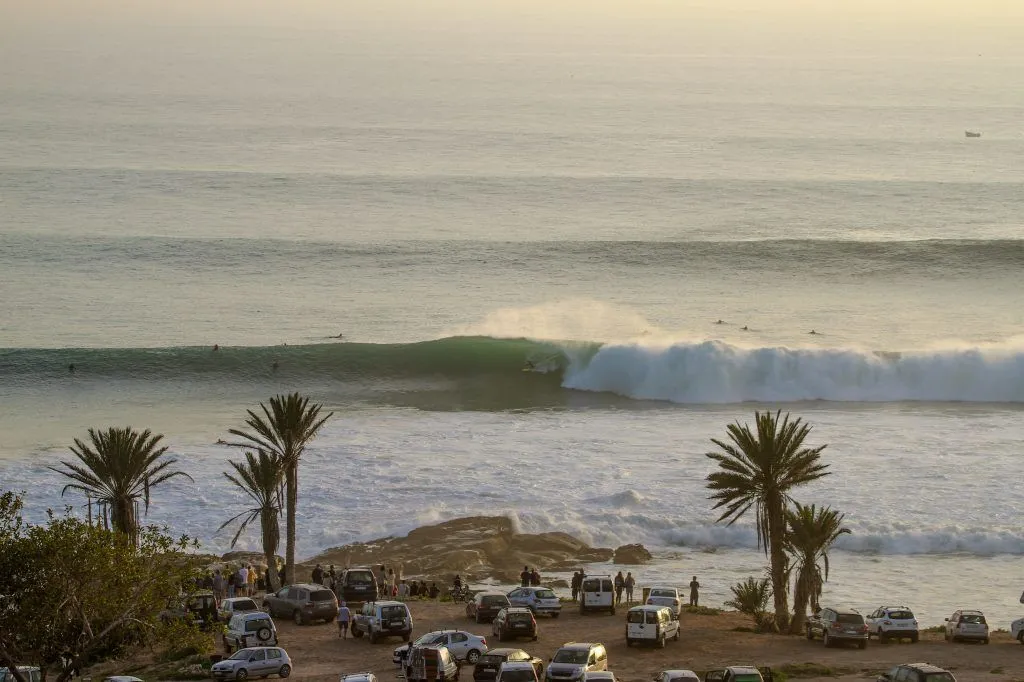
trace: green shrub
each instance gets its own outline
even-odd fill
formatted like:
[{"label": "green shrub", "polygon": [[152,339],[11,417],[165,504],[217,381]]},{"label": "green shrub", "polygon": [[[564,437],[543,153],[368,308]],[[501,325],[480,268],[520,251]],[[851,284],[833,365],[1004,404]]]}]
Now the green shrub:
[{"label": "green shrub", "polygon": [[695,615],[708,616],[716,616],[721,614],[724,610],[715,608],[702,606],[687,606],[683,609],[688,613]]},{"label": "green shrub", "polygon": [[204,657],[211,653],[214,647],[212,637],[208,634],[203,632],[195,625],[182,620],[174,620],[160,624],[155,630],[153,644],[164,647],[157,657],[157,661],[164,662],[180,661],[188,657],[199,658]]}]

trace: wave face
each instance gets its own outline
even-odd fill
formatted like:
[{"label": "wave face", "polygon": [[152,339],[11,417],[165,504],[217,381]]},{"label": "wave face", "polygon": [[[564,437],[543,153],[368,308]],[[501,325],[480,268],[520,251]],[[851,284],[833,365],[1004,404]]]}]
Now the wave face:
[{"label": "wave face", "polygon": [[0,351],[0,375],[6,383],[22,384],[68,376],[68,366],[74,364],[76,381],[186,382],[256,382],[283,379],[296,385],[359,386],[370,392],[413,394],[422,392],[467,390],[480,400],[462,406],[471,409],[497,409],[548,405],[565,399],[570,391],[606,394],[622,398],[692,404],[819,401],[864,402],[1024,402],[1024,351],[1010,347],[968,348],[906,352],[870,352],[858,350],[769,347],[747,348],[718,341],[688,342],[629,341],[625,342],[562,342],[484,337],[452,337],[408,344],[335,343],[295,346],[253,347],[138,349],[16,349]]}]

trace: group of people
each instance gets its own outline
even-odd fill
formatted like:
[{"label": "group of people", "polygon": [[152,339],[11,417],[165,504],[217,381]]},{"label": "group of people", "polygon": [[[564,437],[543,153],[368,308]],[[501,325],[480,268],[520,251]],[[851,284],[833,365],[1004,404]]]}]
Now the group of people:
[{"label": "group of people", "polygon": [[[634,592],[636,581],[630,570],[624,576],[622,571],[618,571],[613,581],[615,596],[615,604],[622,604],[624,596],[626,605],[634,603]],[[583,582],[586,577],[585,571],[581,570],[573,573],[570,585],[571,589],[571,598],[574,603],[581,597]],[[700,584],[694,575],[689,585],[689,606],[694,607],[699,606],[699,594]],[[538,582],[533,584],[539,584],[539,575]],[[523,585],[528,584],[523,581]]]},{"label": "group of people", "polygon": [[524,566],[523,570],[520,574],[521,587],[532,586],[539,586],[541,583],[541,577],[536,568],[531,569],[527,566]]},{"label": "group of people", "polygon": [[219,569],[215,570],[213,574],[209,574],[204,578],[202,587],[211,590],[218,601],[230,597],[254,596],[260,591],[265,589],[266,584],[269,584],[269,576],[265,573],[261,576],[259,571],[251,564],[240,565],[237,569],[225,568],[223,572]]}]

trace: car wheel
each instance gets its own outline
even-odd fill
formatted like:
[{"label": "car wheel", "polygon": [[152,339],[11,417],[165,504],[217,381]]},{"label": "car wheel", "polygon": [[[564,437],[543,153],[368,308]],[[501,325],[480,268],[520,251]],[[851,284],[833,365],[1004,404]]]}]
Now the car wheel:
[{"label": "car wheel", "polygon": [[888,639],[887,633],[883,630],[879,629],[877,633],[878,638],[880,643],[886,643]]},{"label": "car wheel", "polygon": [[917,643],[919,640],[919,635],[915,633],[911,635],[910,639],[911,643]]},{"label": "car wheel", "polygon": [[983,644],[988,645],[990,640],[986,637],[982,642]]},{"label": "car wheel", "polygon": [[627,637],[626,639],[626,643],[627,647],[631,647],[633,643],[632,639]]},{"label": "car wheel", "polygon": [[827,631],[823,633],[823,643],[824,647],[828,648],[831,644],[829,635]]},{"label": "car wheel", "polygon": [[248,677],[248,672],[243,667],[236,672],[236,679],[240,682],[245,681]]},{"label": "car wheel", "polygon": [[550,615],[553,619],[557,619],[559,617],[560,613],[561,612],[554,612]]},{"label": "car wheel", "polygon": [[806,626],[806,636],[807,640],[813,640],[814,636],[812,630],[810,626]]},{"label": "car wheel", "polygon": [[470,665],[475,665],[479,659],[480,655],[480,651],[473,649],[467,653],[466,660]]},{"label": "car wheel", "polygon": [[859,649],[863,650],[867,648],[867,640],[861,640],[858,644]]},{"label": "car wheel", "polygon": [[681,632],[681,628],[677,628],[673,638],[674,640],[675,641],[679,641]]},{"label": "car wheel", "polygon": [[295,624],[299,626],[303,625],[304,621],[303,616],[300,610],[295,610],[293,613],[293,619]]},{"label": "car wheel", "polygon": [[284,678],[288,678],[291,672],[291,669],[289,665],[285,664],[280,668],[279,673],[279,677]]},{"label": "car wheel", "polygon": [[658,643],[658,647],[664,649],[666,645],[666,640],[664,636],[663,636],[659,638]]}]

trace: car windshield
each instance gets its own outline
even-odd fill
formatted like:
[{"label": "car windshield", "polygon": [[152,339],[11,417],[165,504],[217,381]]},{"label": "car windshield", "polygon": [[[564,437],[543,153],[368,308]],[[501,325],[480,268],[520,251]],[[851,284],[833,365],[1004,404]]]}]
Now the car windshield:
[{"label": "car windshield", "polygon": [[330,590],[319,590],[312,592],[310,599],[313,601],[330,601],[334,599],[334,593]]},{"label": "car windshield", "polygon": [[267,618],[260,618],[258,619],[247,620],[245,623],[245,632],[255,632],[263,628],[271,628],[271,621]]},{"label": "car windshield", "polygon": [[548,589],[544,589],[538,590],[535,594],[537,599],[554,599],[557,597],[552,590]]},{"label": "car windshield", "polygon": [[644,623],[644,611],[634,611],[632,610],[627,613],[627,622],[632,623]]},{"label": "car windshield", "polygon": [[532,618],[531,614],[523,612],[515,612],[508,614],[508,620],[512,622],[527,622],[533,619]]},{"label": "car windshield", "polygon": [[661,589],[652,589],[649,595],[651,597],[668,597],[673,598],[677,595],[672,591]]},{"label": "car windshield", "polygon": [[432,643],[435,639],[439,639],[440,637],[438,633],[432,632],[421,636],[412,643],[415,645],[422,645]]},{"label": "car windshield", "polygon": [[245,660],[247,661],[252,653],[252,651],[248,649],[241,649],[230,656],[229,660]]},{"label": "car windshield", "polygon": [[403,606],[399,606],[386,606],[381,609],[382,618],[393,619],[405,618],[406,608]]},{"label": "car windshield", "polygon": [[373,573],[367,570],[365,571],[350,571],[346,573],[346,583],[349,585],[364,585],[374,583]]},{"label": "car windshield", "polygon": [[482,597],[482,604],[487,605],[492,605],[503,604],[507,605],[509,601],[507,597],[503,595],[490,595]]},{"label": "car windshield", "polygon": [[568,649],[560,649],[555,655],[552,660],[553,662],[558,663],[583,664],[587,661],[588,655],[588,651],[584,650]]},{"label": "car windshield", "polygon": [[985,624],[986,622],[984,616],[979,614],[965,614],[961,616],[961,623],[978,624]]},{"label": "car windshield", "polygon": [[255,602],[250,599],[240,599],[232,602],[232,609],[236,611],[257,610],[257,606]]},{"label": "car windshield", "polygon": [[476,667],[485,666],[496,667],[500,665],[505,659],[504,655],[492,654],[481,656]]},{"label": "car windshield", "polygon": [[761,675],[747,674],[738,674],[732,678],[737,682],[763,682]]},{"label": "car windshield", "polygon": [[500,676],[500,682],[532,682],[536,680],[536,676],[533,670],[521,669],[503,671]]},{"label": "car windshield", "polygon": [[912,612],[905,610],[893,610],[888,613],[888,617],[892,619],[905,620],[914,618]]},{"label": "car windshield", "polygon": [[850,624],[863,624],[863,616],[859,614],[837,614],[837,620],[839,623]]},{"label": "car windshield", "polygon": [[927,673],[923,675],[923,682],[955,682],[955,679],[951,673],[947,672],[936,672],[932,673]]}]

